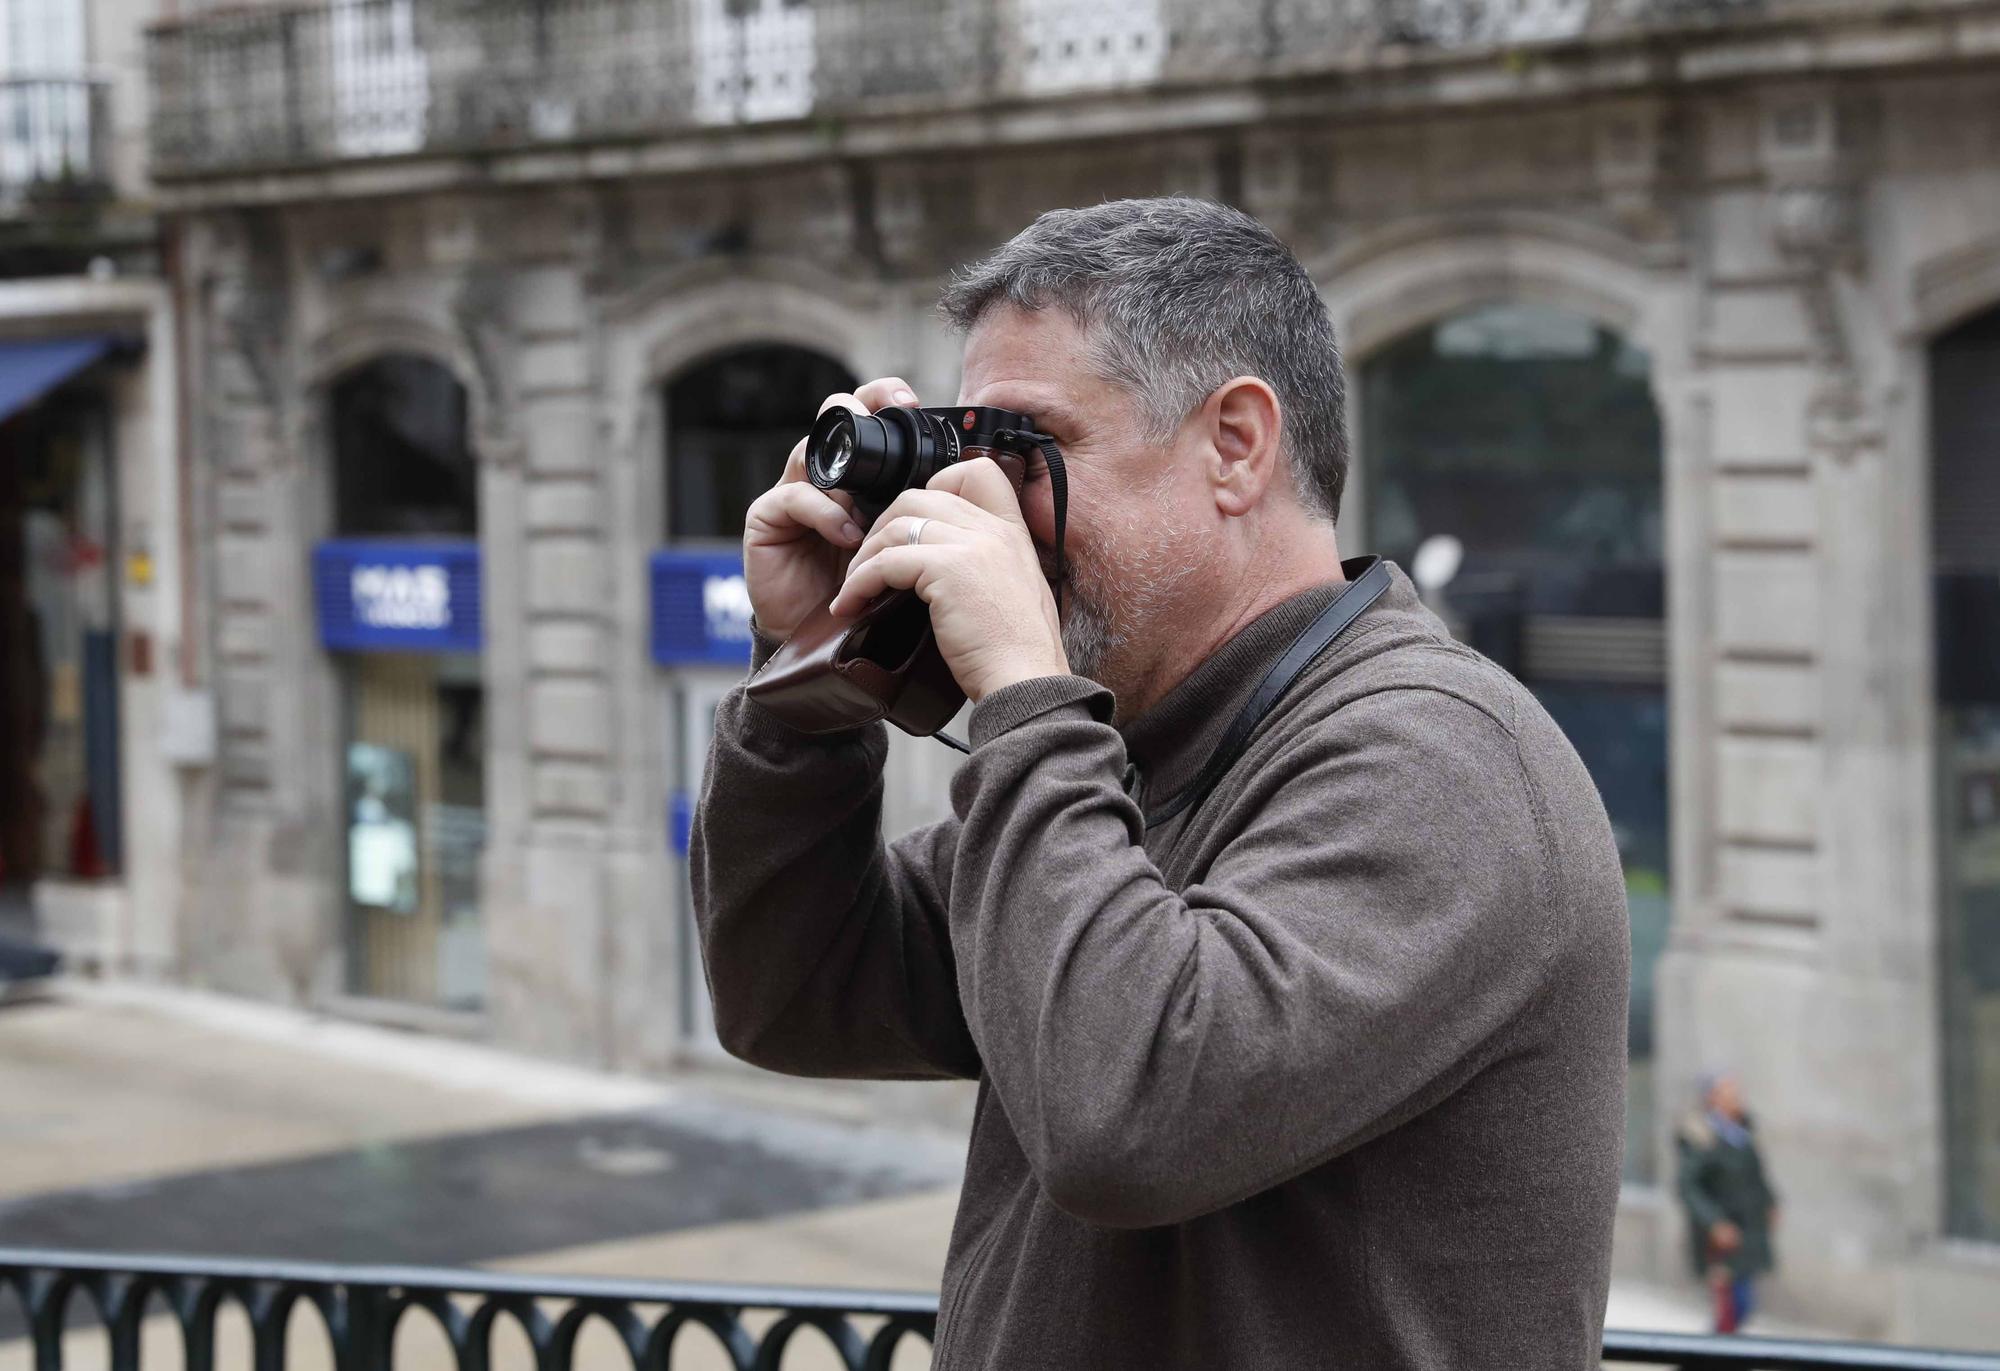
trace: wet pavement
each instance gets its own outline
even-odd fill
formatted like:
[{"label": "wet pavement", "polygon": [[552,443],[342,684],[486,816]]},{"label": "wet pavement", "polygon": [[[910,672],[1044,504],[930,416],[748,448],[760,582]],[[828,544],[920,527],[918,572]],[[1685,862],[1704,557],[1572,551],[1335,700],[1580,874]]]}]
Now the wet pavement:
[{"label": "wet pavement", "polygon": [[[591,1075],[468,1046],[197,999],[123,999],[74,987],[51,1002],[0,1010],[0,1245],[283,1258],[365,1264],[500,1265],[555,1274],[598,1272],[643,1277],[935,1288],[963,1159],[962,1143],[946,1134],[825,1117],[706,1091]],[[0,1344],[24,1332],[15,1302],[0,1298]]]},{"label": "wet pavement", "polygon": [[356,1263],[470,1265],[531,1253],[854,1204],[950,1185],[958,1178],[948,1156],[873,1156],[844,1129],[787,1125],[782,1146],[759,1140],[749,1125],[732,1136],[654,1116],[631,1114],[593,1117],[406,1142],[384,1143],[291,1160],[32,1195],[0,1202],[0,1238],[6,1245],[286,1258]]}]

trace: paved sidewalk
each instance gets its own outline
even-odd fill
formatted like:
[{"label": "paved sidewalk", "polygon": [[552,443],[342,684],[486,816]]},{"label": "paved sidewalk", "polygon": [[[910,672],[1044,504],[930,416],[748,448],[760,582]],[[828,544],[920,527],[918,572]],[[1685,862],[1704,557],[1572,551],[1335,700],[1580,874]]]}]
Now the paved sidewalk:
[{"label": "paved sidewalk", "polygon": [[[525,1272],[934,1290],[940,1275],[964,1156],[962,1139],[930,1130],[871,1127],[837,1117],[852,1099],[787,1089],[669,1086],[532,1062],[488,1049],[199,995],[65,984],[50,1001],[0,1013],[0,1242],[493,1266]],[[1610,1296],[1612,1326],[1701,1331],[1708,1315],[1700,1292],[1619,1283]],[[398,1367],[447,1366],[441,1333],[414,1320],[401,1335]],[[0,1299],[0,1371],[27,1371],[18,1313]],[[307,1317],[294,1320],[295,1371],[316,1371],[326,1363]],[[102,1332],[79,1327],[70,1367],[101,1364]],[[223,1340],[225,1371],[247,1364],[247,1327]],[[175,1331],[164,1315],[146,1326],[164,1352]],[[911,1349],[897,1371],[916,1371],[927,1359]],[[498,1369],[525,1359],[496,1354]]]}]

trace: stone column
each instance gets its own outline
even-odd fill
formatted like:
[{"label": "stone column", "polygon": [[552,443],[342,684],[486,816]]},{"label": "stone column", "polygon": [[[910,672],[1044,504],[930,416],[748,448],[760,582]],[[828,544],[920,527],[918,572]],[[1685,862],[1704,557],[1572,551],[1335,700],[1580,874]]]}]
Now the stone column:
[{"label": "stone column", "polygon": [[291,291],[280,224],[272,215],[191,225],[190,267],[206,298],[195,324],[195,454],[199,546],[208,608],[208,678],[217,700],[218,732],[213,829],[192,883],[186,952],[194,980],[253,995],[304,1000],[339,987],[338,906],[329,872],[337,870],[338,799],[332,762],[338,703],[315,643],[307,550],[325,517],[325,475],[304,455],[314,438],[306,397],[299,393],[289,326]]},{"label": "stone column", "polygon": [[1885,608],[1884,569],[1895,565],[1880,522],[1879,399],[1857,361],[1853,324],[1837,301],[1861,270],[1848,193],[1855,117],[1825,89],[1796,87],[1717,111],[1709,122],[1707,228],[1694,406],[1707,430],[1709,500],[1694,516],[1705,524],[1706,587],[1714,635],[1703,656],[1704,736],[1685,741],[1704,755],[1688,772],[1700,788],[1676,799],[1687,893],[1661,977],[1663,1105],[1671,1118],[1691,1108],[1694,1076],[1705,1067],[1728,1067],[1743,1076],[1787,1214],[1776,1302],[1865,1335],[1882,1331],[1894,1292],[1879,1270],[1902,1240],[1910,1120],[1923,1116],[1929,1085],[1912,1081],[1929,994],[1908,953],[1910,911],[1893,898],[1896,825],[1885,809],[1885,705],[1869,679],[1882,660],[1869,631]]}]

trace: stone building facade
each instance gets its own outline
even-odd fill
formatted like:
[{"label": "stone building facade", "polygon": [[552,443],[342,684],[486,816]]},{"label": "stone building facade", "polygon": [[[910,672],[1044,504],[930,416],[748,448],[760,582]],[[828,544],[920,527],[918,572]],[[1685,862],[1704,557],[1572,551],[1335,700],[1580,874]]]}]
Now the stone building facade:
[{"label": "stone building facade", "polygon": [[[272,123],[256,11],[192,15],[154,35],[161,196],[182,243],[201,675],[221,725],[186,828],[177,966],[192,982],[374,1013],[353,932],[355,673],[315,617],[314,548],[340,533],[341,385],[379,358],[419,359],[461,392],[482,607],[478,993],[453,1008],[420,994],[403,1016],[621,1070],[665,1071],[703,1050],[675,845],[676,795],[696,783],[701,711],[729,670],[658,665],[648,560],[664,546],[726,555],[727,531],[674,522],[675,462],[694,450],[674,410],[727,389],[716,358],[809,354],[856,378],[900,373],[932,402],[955,395],[958,350],[931,311],[941,276],[1053,206],[1173,192],[1236,202],[1284,234],[1322,285],[1355,379],[1358,472],[1341,533],[1350,550],[1401,546],[1452,493],[1448,465],[1415,484],[1394,453],[1423,448],[1426,374],[1407,344],[1482,366],[1496,414],[1525,386],[1601,389],[1606,420],[1566,419],[1584,451],[1534,475],[1550,501],[1597,480],[1592,433],[1621,434],[1603,488],[1617,536],[1552,523],[1512,554],[1553,575],[1623,538],[1599,604],[1496,622],[1527,673],[1596,690],[1566,697],[1612,758],[1640,730],[1659,748],[1658,778],[1635,783],[1632,828],[1660,830],[1633,908],[1644,935],[1632,1146],[1618,1260],[1634,1274],[1683,1270],[1671,1141],[1699,1070],[1726,1062],[1746,1080],[1786,1205],[1779,1302],[1856,1333],[1975,1344],[2000,1340],[2000,1173],[2000,1037],[1975,976],[1989,887],[1978,578],[2000,572],[2000,465],[1994,311],[2000,308],[2000,3],[1585,3],[1347,6],[1295,43],[1286,6],[1247,9],[1022,1],[977,10],[1033,59],[968,64],[965,86],[914,78],[925,43],[840,36],[849,5],[689,7],[743,42],[678,97],[622,89],[576,47],[627,22],[615,0],[572,7],[542,53],[572,54],[488,109],[474,73],[524,49],[486,28],[469,64],[460,6],[379,0],[372,43],[392,81],[332,86],[300,123]],[[891,785],[899,824],[940,809],[950,754],[899,745]],[[1936,589],[1943,569],[1972,578],[1963,624]],[[242,64],[239,88],[188,56],[206,43]],[[1485,591],[1469,584],[1457,607],[1476,630]],[[865,50],[884,77],[856,83],[851,58]],[[1948,691],[1943,659],[1974,663]],[[1501,445],[1532,463],[1532,434]]]},{"label": "stone building facade", "polygon": [[183,654],[187,551],[177,470],[181,415],[175,319],[147,183],[148,115],[144,29],[158,10],[151,0],[3,0],[0,12],[0,278],[0,943],[52,943],[82,970],[102,964],[159,976],[176,966],[183,780],[178,760],[208,757],[204,691],[190,688],[196,662]]}]

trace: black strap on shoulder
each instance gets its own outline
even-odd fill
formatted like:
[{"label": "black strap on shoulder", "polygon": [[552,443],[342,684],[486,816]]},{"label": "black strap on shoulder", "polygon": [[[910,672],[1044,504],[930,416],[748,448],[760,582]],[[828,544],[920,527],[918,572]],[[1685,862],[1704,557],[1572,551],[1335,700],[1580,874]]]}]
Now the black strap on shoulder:
[{"label": "black strap on shoulder", "polygon": [[1189,785],[1144,816],[1147,830],[1174,818],[1203,799],[1241,755],[1253,731],[1292,684],[1387,589],[1391,581],[1388,564],[1379,557],[1367,557],[1342,564],[1349,584],[1298,636],[1277,663],[1272,666],[1225,733],[1199,774]]}]

